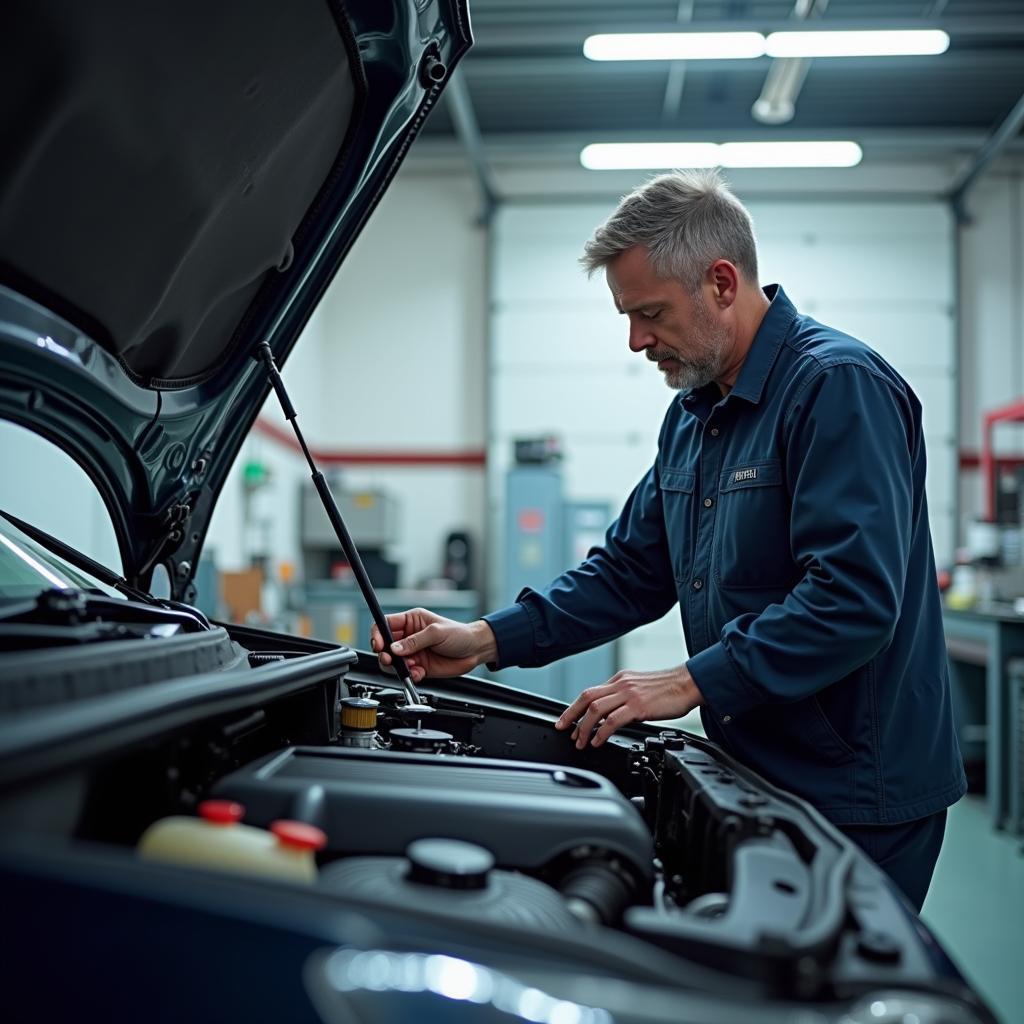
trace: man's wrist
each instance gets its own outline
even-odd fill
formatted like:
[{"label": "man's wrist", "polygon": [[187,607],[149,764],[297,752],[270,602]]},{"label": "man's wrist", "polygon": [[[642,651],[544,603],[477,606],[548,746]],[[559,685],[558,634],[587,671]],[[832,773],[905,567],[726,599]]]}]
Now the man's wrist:
[{"label": "man's wrist", "polygon": [[699,707],[704,704],[704,698],[692,674],[689,670],[686,664],[682,666],[684,690],[688,699],[692,701],[692,708]]},{"label": "man's wrist", "polygon": [[479,619],[469,625],[474,637],[475,656],[478,664],[493,663],[497,661],[497,643],[495,635],[489,624],[484,619]]}]

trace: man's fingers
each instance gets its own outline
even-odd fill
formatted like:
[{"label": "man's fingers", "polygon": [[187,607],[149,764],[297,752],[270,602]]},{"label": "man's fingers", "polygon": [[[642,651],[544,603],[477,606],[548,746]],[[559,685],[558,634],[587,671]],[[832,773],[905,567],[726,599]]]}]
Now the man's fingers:
[{"label": "man's fingers", "polygon": [[[370,640],[371,650],[378,653],[382,652],[385,647],[382,635],[376,623],[371,625]],[[399,640],[403,638],[405,634],[403,627],[389,624],[389,626],[393,640]]]},{"label": "man's fingers", "polygon": [[404,637],[392,645],[392,652],[403,656],[434,646],[443,639],[441,632],[435,624],[431,624],[424,629]]},{"label": "man's fingers", "polygon": [[607,716],[593,737],[592,746],[596,747],[600,746],[613,734],[619,729],[637,719],[635,715],[625,703]]},{"label": "man's fingers", "polygon": [[623,703],[624,699],[618,694],[612,694],[591,702],[590,706],[583,718],[579,721],[576,743],[577,749],[583,749],[590,740],[592,732],[599,722]]},{"label": "man's fingers", "polygon": [[407,613],[402,612],[398,613],[393,613],[386,616],[387,623],[393,635],[397,635],[398,632],[404,632],[406,625]]},{"label": "man's fingers", "polygon": [[423,643],[423,633],[414,633],[392,644],[391,651],[395,654],[405,656],[421,649],[425,646],[429,646],[429,643]]},{"label": "man's fingers", "polygon": [[604,685],[585,689],[559,718],[556,724],[556,728],[565,729],[577,722],[594,701],[608,695],[612,691],[608,683]]}]

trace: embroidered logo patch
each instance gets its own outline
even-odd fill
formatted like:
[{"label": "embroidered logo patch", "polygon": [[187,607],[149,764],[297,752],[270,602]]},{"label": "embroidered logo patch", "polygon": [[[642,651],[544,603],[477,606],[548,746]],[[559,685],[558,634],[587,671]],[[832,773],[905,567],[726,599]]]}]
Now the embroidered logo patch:
[{"label": "embroidered logo patch", "polygon": [[758,469],[755,467],[737,470],[733,473],[733,482],[736,483],[746,481],[756,480],[758,475]]}]

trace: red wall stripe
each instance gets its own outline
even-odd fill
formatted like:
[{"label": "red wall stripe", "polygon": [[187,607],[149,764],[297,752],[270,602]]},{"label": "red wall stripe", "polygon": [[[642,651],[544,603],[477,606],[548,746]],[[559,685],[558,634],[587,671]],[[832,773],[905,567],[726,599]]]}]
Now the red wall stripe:
[{"label": "red wall stripe", "polygon": [[[472,467],[483,468],[487,462],[485,450],[440,451],[416,450],[361,450],[321,449],[310,446],[310,452],[317,465],[364,465]],[[301,455],[301,449],[291,431],[280,427],[259,417],[254,424],[254,431]]]}]

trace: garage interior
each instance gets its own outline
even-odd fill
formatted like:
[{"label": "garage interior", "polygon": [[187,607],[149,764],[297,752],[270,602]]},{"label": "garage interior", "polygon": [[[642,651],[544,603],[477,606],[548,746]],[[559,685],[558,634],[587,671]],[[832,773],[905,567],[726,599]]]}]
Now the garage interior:
[{"label": "garage interior", "polygon": [[[367,224],[282,371],[302,429],[354,536],[386,612],[422,605],[464,622],[511,602],[524,586],[541,587],[596,544],[654,455],[668,392],[652,368],[630,351],[601,274],[590,281],[577,265],[583,243],[631,188],[700,149],[643,150],[635,147],[715,144],[727,181],[754,215],[764,282],[782,282],[799,310],[868,342],[906,378],[922,402],[928,457],[928,503],[968,794],[951,812],[945,843],[923,915],[971,981],[1007,1022],[1024,1019],[1024,397],[1024,4],[1012,0],[472,0],[474,48],[460,65],[391,188]],[[225,486],[195,575],[195,604],[210,615],[367,649],[371,620],[276,398],[271,394]],[[58,446],[0,421],[0,507],[61,537],[103,564],[117,566],[120,554],[108,514],[89,478]],[[804,21],[832,31],[918,30],[949,35],[940,52],[866,56],[735,56],[613,59],[587,40],[616,34],[781,33]],[[623,668],[655,670],[685,660],[685,644],[676,611],[608,645],[541,669],[504,669],[491,678],[565,701]],[[748,143],[806,143],[801,160],[848,166],[786,166],[786,151],[749,156]],[[700,732],[695,712],[677,724]]]}]

